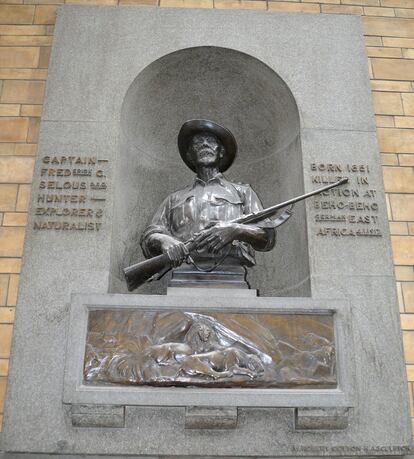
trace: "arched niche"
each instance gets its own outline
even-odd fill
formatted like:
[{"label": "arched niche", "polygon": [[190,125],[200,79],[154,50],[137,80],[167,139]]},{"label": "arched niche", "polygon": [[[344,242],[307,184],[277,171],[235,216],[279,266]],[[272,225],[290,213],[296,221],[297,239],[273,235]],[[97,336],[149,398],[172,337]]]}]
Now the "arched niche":
[{"label": "arched niche", "polygon": [[[132,82],[124,98],[121,115],[120,153],[117,162],[112,253],[111,258],[111,292],[126,292],[120,268],[143,259],[139,244],[140,235],[154,212],[167,195],[191,182],[194,174],[186,168],[179,155],[177,147],[177,135],[182,123],[189,119],[204,118],[213,120],[231,129],[239,145],[238,157],[225,175],[232,180],[250,184],[260,196],[264,205],[268,206],[303,193],[303,178],[299,112],[292,93],[276,72],[254,57],[231,49],[214,47],[197,47],[183,49],[164,56],[147,66]],[[271,252],[257,254],[257,266],[249,271],[248,279],[252,287],[259,289],[262,296],[310,296],[308,252],[304,205],[300,204],[289,222],[278,231],[277,247]],[[166,280],[140,287],[140,293],[165,293]]]}]

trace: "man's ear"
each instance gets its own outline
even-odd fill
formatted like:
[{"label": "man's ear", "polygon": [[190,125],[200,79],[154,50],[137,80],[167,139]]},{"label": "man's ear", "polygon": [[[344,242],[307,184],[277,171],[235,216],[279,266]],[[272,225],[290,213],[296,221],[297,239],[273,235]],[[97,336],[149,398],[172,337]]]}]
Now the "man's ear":
[{"label": "man's ear", "polygon": [[221,145],[220,144],[219,157],[221,160],[224,156],[225,150],[223,146]]}]

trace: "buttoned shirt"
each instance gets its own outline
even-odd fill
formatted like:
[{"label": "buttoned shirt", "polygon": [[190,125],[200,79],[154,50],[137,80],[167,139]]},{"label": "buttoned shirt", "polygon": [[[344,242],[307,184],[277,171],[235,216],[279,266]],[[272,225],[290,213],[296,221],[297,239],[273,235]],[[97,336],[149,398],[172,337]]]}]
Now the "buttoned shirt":
[{"label": "buttoned shirt", "polygon": [[[141,246],[146,257],[154,256],[149,242],[150,236],[157,233],[169,235],[181,241],[185,242],[199,232],[206,228],[207,224],[233,220],[247,214],[262,210],[262,205],[258,197],[249,185],[230,182],[220,173],[206,182],[197,177],[191,185],[173,193],[165,199],[155,214],[150,224],[145,230],[141,239]],[[219,254],[212,255],[205,249],[195,255],[199,260],[216,258],[226,254],[230,257],[238,258],[242,265],[255,265],[254,252],[250,244],[239,241],[233,241],[232,245],[223,248]],[[270,250],[274,244],[274,231],[270,230],[268,244],[263,250]],[[266,227],[266,222],[257,226]]]}]

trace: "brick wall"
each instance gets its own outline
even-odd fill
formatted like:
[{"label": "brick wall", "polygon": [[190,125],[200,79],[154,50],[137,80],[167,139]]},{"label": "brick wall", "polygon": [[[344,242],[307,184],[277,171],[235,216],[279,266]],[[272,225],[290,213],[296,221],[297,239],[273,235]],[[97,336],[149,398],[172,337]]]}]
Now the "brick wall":
[{"label": "brick wall", "polygon": [[386,192],[401,316],[407,372],[413,420],[414,348],[414,79],[414,0],[326,0],[319,2],[312,0],[293,1],[245,0],[66,0],[0,0],[0,426],[7,382],[8,364],[18,288],[30,186],[36,151],[39,125],[57,5],[62,3],[119,5],[128,4],[176,7],[237,8],[277,11],[352,14],[363,16],[367,52],[372,80],[372,88]]}]

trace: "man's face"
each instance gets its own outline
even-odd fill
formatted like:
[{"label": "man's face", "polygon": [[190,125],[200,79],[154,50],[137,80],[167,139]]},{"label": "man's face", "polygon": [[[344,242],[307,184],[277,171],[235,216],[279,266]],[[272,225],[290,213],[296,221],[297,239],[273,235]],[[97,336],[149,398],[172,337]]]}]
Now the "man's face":
[{"label": "man's face", "polygon": [[207,133],[199,133],[194,136],[190,142],[188,152],[189,157],[195,166],[197,168],[201,166],[207,167],[218,166],[220,159],[222,158],[224,149],[221,143],[215,135]]}]

